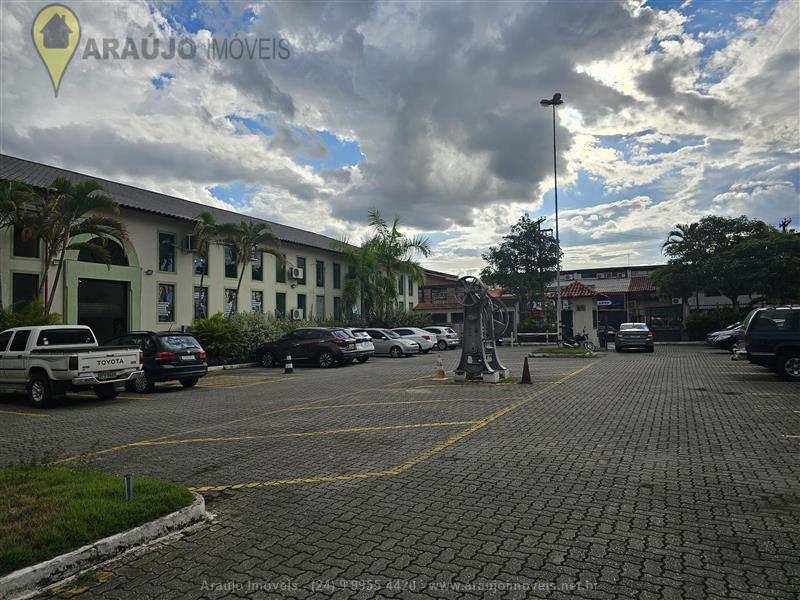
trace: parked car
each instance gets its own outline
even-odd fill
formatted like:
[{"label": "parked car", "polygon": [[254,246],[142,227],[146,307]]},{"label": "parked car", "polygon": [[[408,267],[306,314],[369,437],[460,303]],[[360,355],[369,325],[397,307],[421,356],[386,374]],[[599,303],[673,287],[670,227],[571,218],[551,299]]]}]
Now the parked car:
[{"label": "parked car", "polygon": [[0,333],[0,387],[13,391],[25,390],[32,405],[42,409],[69,391],[93,390],[100,399],[113,399],[124,389],[125,383],[141,374],[141,354],[138,349],[105,347],[99,348],[93,332],[89,327],[60,325],[11,328]]},{"label": "parked car", "polygon": [[779,307],[754,309],[743,322],[744,333],[740,345],[744,347],[747,359],[751,362],[774,370],[779,376],[792,381],[800,381],[800,306],[785,306]]},{"label": "parked car", "polygon": [[141,393],[153,393],[156,383],[177,380],[183,387],[190,388],[195,386],[201,377],[205,376],[208,371],[206,353],[199,343],[192,335],[182,332],[167,332],[139,331],[108,339],[103,342],[102,346],[121,346],[136,347],[143,352],[143,373],[127,384],[128,389]]},{"label": "parked car", "polygon": [[435,326],[423,328],[428,332],[433,333],[436,337],[436,345],[439,350],[445,350],[457,347],[460,343],[460,340],[456,331],[449,327]]},{"label": "parked car", "polygon": [[416,354],[420,352],[420,346],[416,341],[409,339],[403,338],[390,329],[370,328],[368,329],[357,329],[353,331],[364,331],[371,337],[375,348],[375,355],[387,355],[396,358]]},{"label": "parked car", "polygon": [[654,352],[654,335],[646,323],[622,323],[614,339],[615,349],[617,352],[630,348],[642,348],[649,352]]},{"label": "parked car", "polygon": [[343,330],[356,340],[357,355],[355,360],[361,363],[365,362],[375,354],[375,347],[369,334],[363,331],[356,331],[349,329]]},{"label": "parked car", "polygon": [[742,324],[740,321],[735,323],[731,324],[721,330],[714,331],[707,334],[706,339],[706,343],[710,345],[714,345],[714,340],[719,336],[728,334],[731,331],[740,327]]},{"label": "parked car", "polygon": [[716,333],[716,334],[710,341],[710,343],[713,347],[728,350],[729,352],[733,352],[733,348],[738,344],[741,334],[741,326],[738,326],[731,329],[727,329]]},{"label": "parked car", "polygon": [[342,328],[309,327],[295,330],[276,341],[265,344],[256,350],[256,359],[263,367],[272,367],[279,364],[283,364],[287,355],[291,355],[292,362],[315,364],[323,368],[328,368],[338,364],[350,363],[359,356],[355,339]]},{"label": "parked car", "polygon": [[423,329],[414,327],[406,327],[404,328],[394,328],[391,330],[401,337],[406,339],[410,339],[416,342],[420,347],[420,351],[426,355],[434,346],[435,335]]}]

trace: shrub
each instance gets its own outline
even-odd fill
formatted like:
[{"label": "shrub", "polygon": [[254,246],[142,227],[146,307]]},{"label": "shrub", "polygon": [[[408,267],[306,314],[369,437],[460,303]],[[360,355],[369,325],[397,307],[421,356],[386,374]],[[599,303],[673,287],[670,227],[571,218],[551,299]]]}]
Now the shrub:
[{"label": "shrub", "polygon": [[555,327],[554,325],[548,328],[547,324],[541,322],[541,319],[532,318],[528,318],[521,321],[518,326],[518,332],[523,333],[542,333],[550,331],[554,331]]},{"label": "shrub", "polygon": [[15,327],[58,324],[62,321],[60,315],[55,313],[45,314],[44,305],[38,300],[34,300],[20,309],[7,308],[9,309],[0,309],[0,331],[8,328]]},{"label": "shrub", "polygon": [[703,340],[708,333],[719,330],[735,322],[742,320],[745,315],[738,311],[730,307],[726,307],[703,311],[691,312],[686,318],[684,322],[684,328],[690,340]]}]

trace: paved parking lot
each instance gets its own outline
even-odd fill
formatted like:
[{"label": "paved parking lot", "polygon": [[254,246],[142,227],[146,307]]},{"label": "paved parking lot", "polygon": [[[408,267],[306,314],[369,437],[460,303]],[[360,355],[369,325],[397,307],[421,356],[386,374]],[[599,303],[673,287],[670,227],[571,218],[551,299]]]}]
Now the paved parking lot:
[{"label": "paved parking lot", "polygon": [[[74,399],[46,412],[33,411],[19,398],[0,399],[0,463],[49,454],[68,464],[85,464],[109,471],[164,478],[204,493],[215,522],[119,562],[65,593],[97,598],[200,597],[372,597],[798,598],[800,587],[800,389],[760,368],[730,361],[728,354],[694,346],[659,346],[654,354],[608,354],[598,359],[532,359],[533,386],[441,383],[429,381],[435,370],[435,354],[396,360],[385,359],[329,370],[297,368],[291,376],[276,370],[250,369],[211,375],[192,391],[174,387],[152,395],[124,394],[113,402]],[[518,377],[524,352],[505,348],[500,355]],[[458,352],[443,353],[446,367],[453,368]]]}]

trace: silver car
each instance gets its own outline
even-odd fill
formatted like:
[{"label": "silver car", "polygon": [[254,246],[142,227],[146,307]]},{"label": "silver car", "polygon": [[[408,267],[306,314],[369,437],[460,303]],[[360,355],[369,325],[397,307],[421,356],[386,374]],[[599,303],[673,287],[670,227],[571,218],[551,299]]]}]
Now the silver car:
[{"label": "silver car", "polygon": [[343,329],[347,334],[352,336],[356,341],[356,345],[357,355],[356,360],[360,363],[366,362],[371,357],[375,354],[375,348],[371,337],[366,332],[349,329]]},{"label": "silver car", "polygon": [[403,338],[413,340],[420,346],[420,350],[422,353],[427,354],[434,347],[436,336],[426,330],[414,327],[402,327],[400,328],[394,328],[391,330]]},{"label": "silver car", "polygon": [[365,331],[372,339],[375,349],[375,355],[387,355],[396,358],[419,353],[420,349],[418,344],[412,340],[402,338],[392,331],[387,329],[373,328],[367,329],[355,329],[354,332]]},{"label": "silver car", "polygon": [[460,340],[456,331],[449,327],[436,326],[426,327],[425,330],[436,335],[436,345],[439,350],[445,350],[457,347],[460,343]]}]

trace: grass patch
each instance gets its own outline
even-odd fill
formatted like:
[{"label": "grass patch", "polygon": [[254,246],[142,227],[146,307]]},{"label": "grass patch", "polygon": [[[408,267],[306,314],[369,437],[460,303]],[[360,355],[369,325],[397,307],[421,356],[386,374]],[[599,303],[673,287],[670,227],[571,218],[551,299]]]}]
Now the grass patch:
[{"label": "grass patch", "polygon": [[583,348],[574,348],[551,346],[535,348],[529,352],[532,354],[544,354],[561,355],[582,356],[586,355],[588,351]]},{"label": "grass patch", "polygon": [[43,561],[100,539],[132,528],[189,505],[193,500],[192,494],[186,489],[170,483],[146,479],[134,479],[134,500],[126,503],[123,477],[93,471],[44,465],[22,464],[0,469],[0,575]]}]

